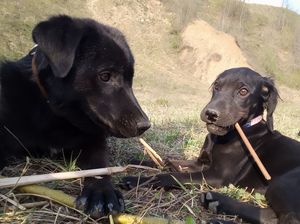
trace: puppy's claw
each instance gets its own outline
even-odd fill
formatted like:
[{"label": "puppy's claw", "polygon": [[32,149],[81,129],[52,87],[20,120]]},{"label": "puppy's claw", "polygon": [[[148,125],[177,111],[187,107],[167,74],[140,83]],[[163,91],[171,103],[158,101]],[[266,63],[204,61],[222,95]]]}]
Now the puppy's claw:
[{"label": "puppy's claw", "polygon": [[91,217],[98,218],[99,218],[104,215],[104,207],[102,203],[100,201],[95,207],[94,205],[90,211],[84,211],[87,213],[91,215]]},{"label": "puppy's claw", "polygon": [[210,201],[213,200],[213,194],[212,196],[211,192],[207,192],[205,197],[207,201],[208,200]]},{"label": "puppy's claw", "polygon": [[125,209],[125,203],[123,199],[124,198],[119,198],[120,210],[120,211],[124,211]]}]

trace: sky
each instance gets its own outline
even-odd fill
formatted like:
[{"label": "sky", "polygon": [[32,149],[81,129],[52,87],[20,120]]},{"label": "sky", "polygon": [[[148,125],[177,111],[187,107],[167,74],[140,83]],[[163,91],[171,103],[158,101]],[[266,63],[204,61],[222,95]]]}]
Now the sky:
[{"label": "sky", "polygon": [[282,1],[284,1],[284,5],[286,8],[286,5],[289,9],[294,11],[300,14],[300,0],[246,0],[247,3],[251,3],[262,4],[275,6],[280,7],[282,6]]}]

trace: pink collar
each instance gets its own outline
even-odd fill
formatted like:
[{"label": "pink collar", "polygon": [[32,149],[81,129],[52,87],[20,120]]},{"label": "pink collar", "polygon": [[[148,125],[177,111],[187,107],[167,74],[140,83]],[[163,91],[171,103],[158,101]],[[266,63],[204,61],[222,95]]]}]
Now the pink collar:
[{"label": "pink collar", "polygon": [[243,127],[247,128],[257,124],[264,118],[262,117],[264,116],[260,115],[254,118],[250,121],[243,125]]}]

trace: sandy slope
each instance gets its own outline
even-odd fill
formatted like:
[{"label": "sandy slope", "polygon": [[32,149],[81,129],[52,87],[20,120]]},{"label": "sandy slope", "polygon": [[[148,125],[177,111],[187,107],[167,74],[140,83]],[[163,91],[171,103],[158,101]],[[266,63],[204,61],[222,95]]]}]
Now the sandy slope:
[{"label": "sandy slope", "polygon": [[180,58],[184,65],[190,68],[194,76],[210,83],[216,78],[216,76],[225,70],[232,67],[250,67],[241,50],[232,36],[223,32],[219,31],[215,29],[203,20],[196,20],[186,28],[182,34],[183,44],[182,50],[180,54]]}]

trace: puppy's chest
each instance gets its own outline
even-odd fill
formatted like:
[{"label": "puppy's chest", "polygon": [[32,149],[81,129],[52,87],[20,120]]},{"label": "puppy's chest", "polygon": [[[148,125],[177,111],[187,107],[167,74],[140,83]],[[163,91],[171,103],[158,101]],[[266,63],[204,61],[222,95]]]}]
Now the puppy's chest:
[{"label": "puppy's chest", "polygon": [[238,173],[240,169],[248,163],[248,157],[247,152],[243,149],[242,144],[238,141],[230,141],[232,142],[223,143],[225,142],[215,144],[212,150],[212,164],[216,170],[219,170],[220,172],[224,172],[224,175],[228,175],[232,176],[234,172],[235,173]]}]

